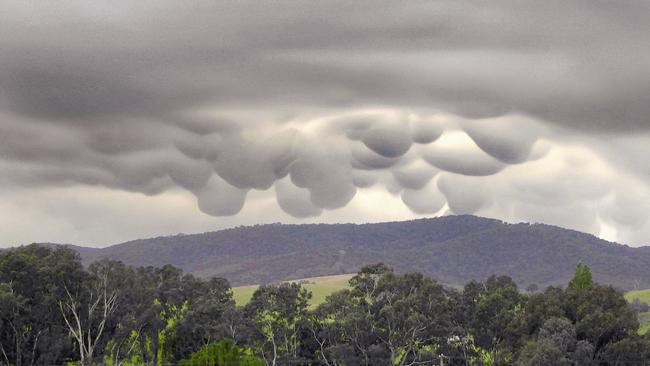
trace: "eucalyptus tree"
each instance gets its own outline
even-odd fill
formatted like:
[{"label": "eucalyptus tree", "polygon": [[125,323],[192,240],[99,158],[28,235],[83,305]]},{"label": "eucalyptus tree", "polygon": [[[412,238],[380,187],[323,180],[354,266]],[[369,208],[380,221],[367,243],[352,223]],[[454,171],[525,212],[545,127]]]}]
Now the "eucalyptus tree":
[{"label": "eucalyptus tree", "polygon": [[591,273],[585,265],[579,265],[576,270],[576,275],[564,292],[564,304],[565,316],[575,324],[578,338],[587,341],[595,347],[597,353],[610,343],[617,342],[634,335],[639,327],[636,313],[624,297],[622,292],[610,286],[605,286],[595,283],[591,279]]},{"label": "eucalyptus tree", "polygon": [[236,307],[232,290],[227,280],[220,278],[211,278],[207,280],[197,280],[190,294],[187,294],[187,310],[178,321],[169,344],[172,355],[171,360],[172,362],[189,357],[194,351],[220,339],[228,338],[236,340],[239,334],[238,330],[242,325],[243,319],[240,312]]},{"label": "eucalyptus tree", "polygon": [[325,302],[319,305],[310,315],[310,320],[308,324],[308,329],[317,346],[315,350],[316,358],[328,366],[352,365],[356,364],[363,365],[368,365],[371,358],[371,347],[378,342],[377,337],[373,332],[372,317],[361,304],[358,297],[353,296],[349,288],[328,296]]},{"label": "eucalyptus tree", "polygon": [[418,273],[409,273],[397,276],[389,267],[382,264],[363,267],[360,272],[350,280],[352,288],[332,295],[314,312],[311,324],[313,336],[318,344],[318,358],[328,365],[342,365],[357,364],[372,365],[376,364],[409,365],[430,362],[438,357],[438,353],[454,334],[455,325],[454,313],[456,298],[435,281]]},{"label": "eucalyptus tree", "polygon": [[273,366],[277,365],[279,360],[289,360],[298,358],[300,345],[299,328],[303,320],[307,318],[308,302],[312,294],[300,285],[295,283],[284,283],[279,285],[262,285],[254,293],[251,300],[244,308],[244,317],[249,320],[251,332],[250,336],[253,349],[257,350],[266,363]]},{"label": "eucalyptus tree", "polygon": [[107,341],[114,336],[115,329],[120,325],[120,317],[125,316],[126,312],[118,312],[118,308],[127,306],[123,292],[129,288],[132,272],[120,262],[106,260],[102,260],[91,265],[83,281],[72,284],[63,284],[65,296],[59,300],[59,309],[67,327],[77,344],[81,365],[92,365],[96,356],[102,356],[103,348]]},{"label": "eucalyptus tree", "polygon": [[520,292],[515,282],[507,276],[491,276],[483,285],[482,289],[477,293],[472,308],[473,313],[469,321],[468,327],[476,345],[482,349],[487,351],[490,359],[499,364],[511,362],[521,346],[525,334],[523,325],[524,309],[528,298]]},{"label": "eucalyptus tree", "polygon": [[371,306],[373,317],[373,330],[381,344],[389,351],[392,364],[401,366],[417,364],[432,360],[437,357],[436,351],[452,337],[453,319],[452,313],[454,304],[450,300],[447,291],[437,282],[418,273],[409,273],[398,276],[392,273],[388,273],[380,278]]},{"label": "eucalyptus tree", "polygon": [[0,252],[0,358],[4,363],[18,366],[44,364],[59,364],[70,355],[72,344],[57,305],[59,300],[64,294],[65,285],[79,283],[85,275],[78,253],[64,248],[53,249],[37,245],[30,245]]},{"label": "eucalyptus tree", "polygon": [[158,365],[159,361],[170,356],[168,346],[178,320],[182,318],[187,309],[187,300],[195,283],[195,279],[190,276],[184,276],[181,269],[168,265],[161,267],[142,267],[136,269],[136,285],[137,291],[133,299],[134,315],[131,326],[135,331],[141,362],[150,365]]}]

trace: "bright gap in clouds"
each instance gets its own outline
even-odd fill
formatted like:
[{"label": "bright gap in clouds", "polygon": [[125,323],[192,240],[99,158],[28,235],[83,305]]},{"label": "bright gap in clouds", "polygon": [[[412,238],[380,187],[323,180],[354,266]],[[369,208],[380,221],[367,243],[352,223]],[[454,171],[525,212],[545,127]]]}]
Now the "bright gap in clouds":
[{"label": "bright gap in clouds", "polygon": [[600,231],[598,235],[601,238],[612,242],[616,242],[618,239],[617,231],[614,227],[609,225],[605,222],[600,221]]}]

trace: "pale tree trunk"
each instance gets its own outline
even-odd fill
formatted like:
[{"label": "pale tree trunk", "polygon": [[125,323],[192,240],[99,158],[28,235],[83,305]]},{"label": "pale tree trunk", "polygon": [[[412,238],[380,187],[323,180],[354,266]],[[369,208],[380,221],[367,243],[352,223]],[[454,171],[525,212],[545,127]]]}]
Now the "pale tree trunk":
[{"label": "pale tree trunk", "polygon": [[[270,330],[271,328],[271,334],[262,334],[266,337],[267,341],[271,341],[272,351],[272,355],[266,356],[263,350],[263,355],[264,361],[267,366],[276,366],[277,362],[278,354],[278,346],[275,337],[275,333],[273,333],[272,329],[272,324],[269,323],[271,322],[267,322],[267,325]],[[269,361],[268,357],[272,357]]]},{"label": "pale tree trunk", "polygon": [[6,363],[6,365],[10,365],[8,357],[2,344],[1,342],[0,344],[0,350]]},{"label": "pale tree trunk", "polygon": [[[76,297],[71,294],[67,287],[64,286],[68,299],[59,303],[60,310],[68,329],[78,344],[79,350],[80,361],[83,366],[88,366],[92,365],[95,348],[99,342],[104,331],[105,325],[117,307],[117,294],[114,292],[108,294],[108,279],[106,274],[100,280],[97,287],[91,290],[87,313],[87,320],[82,319],[79,307],[81,303]],[[97,318],[98,322],[95,326],[92,321]]]},{"label": "pale tree trunk", "polygon": [[325,354],[325,349],[326,339],[321,339],[318,335],[314,327],[310,326],[309,328],[312,334],[314,339],[317,343],[319,346],[319,353],[322,359],[325,364],[325,366],[332,366],[327,358]]}]

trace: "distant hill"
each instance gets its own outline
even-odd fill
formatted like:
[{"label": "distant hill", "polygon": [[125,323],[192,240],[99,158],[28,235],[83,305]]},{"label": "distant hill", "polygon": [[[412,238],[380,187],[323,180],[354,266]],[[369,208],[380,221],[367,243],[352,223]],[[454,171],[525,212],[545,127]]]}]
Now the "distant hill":
[{"label": "distant hill", "polygon": [[230,280],[233,285],[257,284],[283,280],[354,272],[364,265],[382,261],[399,271],[420,271],[447,284],[463,284],[472,279],[482,280],[493,274],[508,274],[523,287],[533,283],[543,287],[550,285],[565,285],[571,277],[576,263],[581,261],[591,266],[596,280],[625,289],[650,288],[650,247],[634,248],[602,240],[592,235],[542,224],[509,224],[496,220],[471,216],[447,216],[438,218],[371,224],[324,224],[290,225],[277,224],[242,227],[201,234],[183,235],[136,240],[101,249],[77,248],[86,263],[102,258],[116,259],[132,265],[156,265],[172,264],[198,276],[221,276]]},{"label": "distant hill", "polygon": [[75,250],[80,254],[82,258],[91,258],[94,254],[102,249],[98,248],[94,248],[75,245],[69,244],[45,243],[37,243],[40,245],[52,248],[59,247],[64,247]]}]

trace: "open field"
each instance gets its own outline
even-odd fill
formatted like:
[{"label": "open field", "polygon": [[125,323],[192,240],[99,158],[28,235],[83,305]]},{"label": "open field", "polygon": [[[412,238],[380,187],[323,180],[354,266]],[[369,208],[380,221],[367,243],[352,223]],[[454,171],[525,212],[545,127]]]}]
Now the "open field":
[{"label": "open field", "polygon": [[[642,302],[650,304],[650,288],[645,290],[631,291],[626,293],[625,296],[626,299],[631,302],[637,299]],[[639,334],[643,334],[647,333],[650,329],[650,312],[648,312],[639,314],[640,329],[639,327]]]},{"label": "open field", "polygon": [[625,298],[630,302],[636,300],[634,299],[639,299],[639,301],[644,302],[650,304],[650,289],[645,289],[647,290],[630,291],[625,294]]},{"label": "open field", "polygon": [[[312,297],[310,300],[310,306],[314,307],[323,302],[324,302],[326,297],[335,292],[348,287],[348,280],[355,274],[341,274],[343,275],[338,275],[314,277],[287,281],[285,282],[298,282],[303,283],[303,286],[312,292]],[[234,298],[238,306],[239,305],[244,305],[251,299],[253,294],[258,287],[258,285],[252,285],[248,286],[233,287]]]}]

